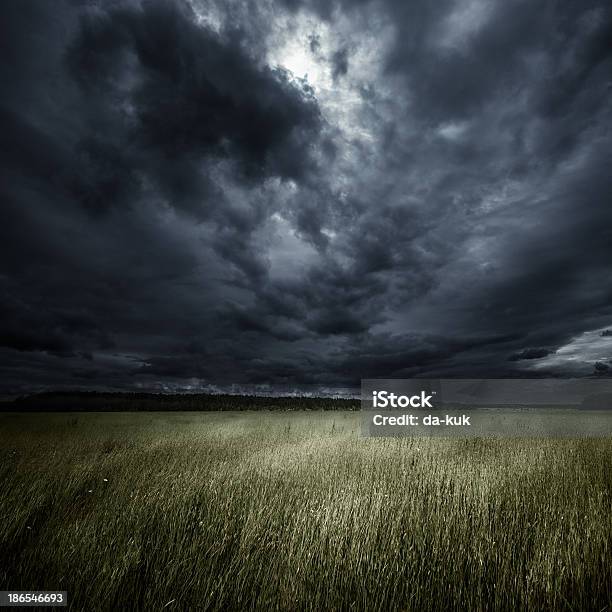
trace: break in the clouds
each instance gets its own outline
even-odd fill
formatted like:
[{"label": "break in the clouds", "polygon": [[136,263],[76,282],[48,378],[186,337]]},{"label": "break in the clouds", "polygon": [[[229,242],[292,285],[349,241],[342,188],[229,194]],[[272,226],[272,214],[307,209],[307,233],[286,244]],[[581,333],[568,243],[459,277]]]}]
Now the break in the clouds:
[{"label": "break in the clouds", "polygon": [[49,387],[188,389],[312,384],[326,390],[354,385],[364,377],[441,376],[608,375],[612,352],[612,288],[612,11],[607,2],[445,1],[353,0],[329,1],[29,1],[4,1],[0,23],[0,93],[2,235],[0,324],[1,386],[7,392]]}]

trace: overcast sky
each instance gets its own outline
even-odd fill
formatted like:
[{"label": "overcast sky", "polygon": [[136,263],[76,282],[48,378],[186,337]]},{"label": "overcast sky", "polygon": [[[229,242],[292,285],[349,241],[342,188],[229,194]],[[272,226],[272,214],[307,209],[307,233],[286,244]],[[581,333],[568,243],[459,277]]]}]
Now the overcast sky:
[{"label": "overcast sky", "polygon": [[43,388],[209,389],[244,385],[348,387],[367,377],[468,377],[608,374],[612,354],[612,252],[612,7],[605,1],[444,0],[189,2],[4,0],[0,22],[0,195],[2,208],[0,274],[0,389],[10,393]]}]

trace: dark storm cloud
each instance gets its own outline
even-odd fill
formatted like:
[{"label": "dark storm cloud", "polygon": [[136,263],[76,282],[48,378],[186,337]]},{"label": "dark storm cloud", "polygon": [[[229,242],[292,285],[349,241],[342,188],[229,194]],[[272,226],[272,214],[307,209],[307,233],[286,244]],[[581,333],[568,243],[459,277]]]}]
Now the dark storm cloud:
[{"label": "dark storm cloud", "polygon": [[347,74],[349,65],[349,51],[346,47],[340,49],[333,54],[332,59],[332,75],[335,80],[340,77]]},{"label": "dark storm cloud", "polygon": [[547,348],[529,348],[521,351],[512,355],[509,359],[512,361],[526,360],[535,359],[539,359],[548,355],[553,351]]},{"label": "dark storm cloud", "polygon": [[[268,3],[132,1],[110,2],[6,2],[0,24],[2,259],[0,274],[0,344],[2,388],[15,390],[51,386],[184,388],[235,383],[281,385],[356,385],[361,377],[543,375],[558,361],[557,350],[612,321],[612,212],[607,204],[611,187],[612,10],[603,2],[517,2],[281,1]],[[285,60],[315,80],[311,83],[276,65]],[[588,364],[589,373],[606,374],[604,354]]]},{"label": "dark storm cloud", "polygon": [[[80,87],[90,107],[89,112],[96,134],[83,144],[82,154],[93,176],[85,178],[85,189],[91,187],[102,206],[117,203],[120,190],[132,198],[131,179],[134,173],[144,174],[174,206],[182,206],[196,214],[207,214],[197,208],[212,204],[220,196],[200,169],[204,159],[230,159],[238,164],[246,180],[272,176],[297,179],[307,170],[309,142],[320,124],[316,102],[290,82],[286,74],[256,64],[245,49],[239,31],[220,35],[196,24],[191,10],[182,3],[151,2],[138,6],[121,6],[100,14],[93,11],[82,16],[74,39],[68,47],[66,57],[70,75]],[[108,140],[101,139],[97,130],[105,125],[112,130]]]}]

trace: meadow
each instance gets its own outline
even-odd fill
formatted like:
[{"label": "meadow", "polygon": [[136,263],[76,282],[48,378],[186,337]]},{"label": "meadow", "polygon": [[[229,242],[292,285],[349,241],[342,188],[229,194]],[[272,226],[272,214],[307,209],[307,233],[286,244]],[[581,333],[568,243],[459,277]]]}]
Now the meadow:
[{"label": "meadow", "polygon": [[0,590],[67,590],[71,610],[610,610],[612,606],[612,439],[363,439],[357,412],[267,411],[208,412],[0,414]]}]

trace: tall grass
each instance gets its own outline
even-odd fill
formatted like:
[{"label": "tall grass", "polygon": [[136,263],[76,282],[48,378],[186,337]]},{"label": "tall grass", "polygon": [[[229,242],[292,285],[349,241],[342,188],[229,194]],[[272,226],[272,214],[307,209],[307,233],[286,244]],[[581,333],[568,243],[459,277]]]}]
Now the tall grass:
[{"label": "tall grass", "polygon": [[358,414],[351,413],[240,413],[9,415],[0,416],[0,589],[67,589],[73,610],[297,610],[609,610],[612,599],[612,440],[360,439]]}]

